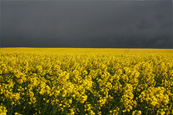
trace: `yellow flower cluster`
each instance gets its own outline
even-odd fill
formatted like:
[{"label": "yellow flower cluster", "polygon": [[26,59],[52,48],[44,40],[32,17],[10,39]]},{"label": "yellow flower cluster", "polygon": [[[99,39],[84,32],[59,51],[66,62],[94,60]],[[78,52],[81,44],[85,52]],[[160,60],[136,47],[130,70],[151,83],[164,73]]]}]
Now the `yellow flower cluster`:
[{"label": "yellow flower cluster", "polygon": [[141,100],[141,102],[145,101],[150,105],[154,107],[157,106],[155,107],[160,108],[161,105],[166,106],[169,102],[169,98],[168,94],[165,94],[166,90],[164,87],[155,87],[157,88],[153,87],[149,87],[148,89],[143,91],[139,97]]},{"label": "yellow flower cluster", "polygon": [[7,113],[6,107],[2,106],[0,106],[0,115],[6,115]]},{"label": "yellow flower cluster", "polygon": [[125,88],[124,86],[124,90],[121,100],[122,103],[123,101],[123,105],[125,109],[122,111],[124,112],[128,111],[129,113],[133,108],[133,96],[134,98],[133,92],[133,88],[131,84],[126,84]]},{"label": "yellow flower cluster", "polygon": [[128,114],[135,115],[150,114],[157,115],[169,115],[173,114],[173,49],[94,49],[86,48],[88,49],[66,48],[0,48],[0,115],[23,115],[38,115],[42,114],[49,115],[57,115],[61,114],[74,115],[82,114],[83,115],[107,115],[105,114],[116,115]]},{"label": "yellow flower cluster", "polygon": [[140,111],[134,110],[136,111],[133,111],[132,115],[141,115],[143,113],[139,110]]}]

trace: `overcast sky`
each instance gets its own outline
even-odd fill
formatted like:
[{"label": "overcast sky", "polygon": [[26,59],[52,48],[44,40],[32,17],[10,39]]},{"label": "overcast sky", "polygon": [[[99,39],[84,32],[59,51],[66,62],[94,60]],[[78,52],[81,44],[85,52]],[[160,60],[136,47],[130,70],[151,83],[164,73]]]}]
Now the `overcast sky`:
[{"label": "overcast sky", "polygon": [[34,1],[7,1],[3,0],[5,1],[1,1],[1,42],[1,47],[89,47],[94,48],[98,47],[101,48],[173,48],[173,32],[172,34],[173,27],[172,0],[148,1],[136,1],[132,0],[116,1],[51,1],[40,1],[42,0]]}]

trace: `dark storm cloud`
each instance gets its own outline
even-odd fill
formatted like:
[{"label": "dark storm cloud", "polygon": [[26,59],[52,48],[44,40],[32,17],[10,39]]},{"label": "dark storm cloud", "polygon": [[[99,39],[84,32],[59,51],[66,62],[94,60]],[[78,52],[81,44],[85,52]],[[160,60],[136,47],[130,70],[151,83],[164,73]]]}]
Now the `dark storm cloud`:
[{"label": "dark storm cloud", "polygon": [[2,46],[7,47],[18,47],[22,46],[27,47],[31,46],[32,47],[113,47],[130,47],[139,48],[137,47],[146,48],[172,48],[172,2],[169,0],[165,1],[142,1],[122,1],[124,2],[116,1],[110,1],[108,2],[104,1],[100,2],[96,1],[70,1],[43,1],[45,2],[37,1],[16,1],[14,2],[10,1],[6,1],[1,2],[1,32]]}]

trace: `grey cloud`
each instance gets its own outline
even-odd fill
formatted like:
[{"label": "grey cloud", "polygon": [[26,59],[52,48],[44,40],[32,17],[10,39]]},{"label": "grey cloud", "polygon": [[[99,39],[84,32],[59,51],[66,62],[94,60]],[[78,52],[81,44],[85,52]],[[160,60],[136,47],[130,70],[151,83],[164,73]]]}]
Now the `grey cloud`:
[{"label": "grey cloud", "polygon": [[82,2],[76,1],[71,2],[55,1],[48,1],[40,2],[42,1],[9,2],[11,1],[5,2],[5,1],[1,3],[2,9],[1,13],[2,31],[2,45],[5,47],[15,46],[14,47],[20,46],[33,47],[86,47],[139,47],[166,48],[172,48],[172,6],[171,2],[150,2],[128,1],[120,2],[114,1],[108,2],[104,1],[100,2],[96,1],[89,1]]}]

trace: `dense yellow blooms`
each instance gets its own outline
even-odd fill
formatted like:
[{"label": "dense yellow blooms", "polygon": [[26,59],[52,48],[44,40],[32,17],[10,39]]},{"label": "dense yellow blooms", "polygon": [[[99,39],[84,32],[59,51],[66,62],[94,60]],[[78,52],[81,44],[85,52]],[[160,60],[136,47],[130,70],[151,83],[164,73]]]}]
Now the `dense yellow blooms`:
[{"label": "dense yellow blooms", "polygon": [[7,113],[6,107],[2,106],[0,106],[0,115],[6,115]]},{"label": "dense yellow blooms", "polygon": [[58,48],[0,48],[0,115],[37,115],[41,114],[50,115],[57,115],[61,114],[74,115],[82,114],[83,115],[127,115],[169,115],[173,114],[173,49],[98,49]]},{"label": "dense yellow blooms", "polygon": [[140,110],[138,111],[136,110],[132,112],[132,115],[141,115],[142,112]]}]

